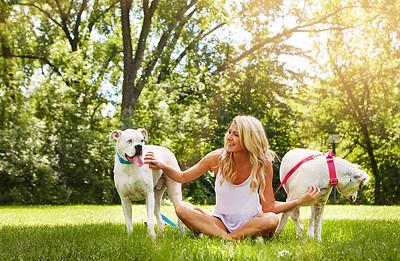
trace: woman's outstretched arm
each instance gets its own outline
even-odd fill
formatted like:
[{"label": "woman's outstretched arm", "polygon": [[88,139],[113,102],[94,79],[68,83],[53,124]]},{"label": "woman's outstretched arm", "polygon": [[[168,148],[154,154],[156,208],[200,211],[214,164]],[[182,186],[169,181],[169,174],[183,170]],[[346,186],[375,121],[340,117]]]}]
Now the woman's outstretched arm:
[{"label": "woman's outstretched arm", "polygon": [[316,199],[320,194],[320,189],[317,187],[310,186],[308,191],[297,199],[291,201],[283,202],[275,201],[272,185],[272,180],[273,174],[272,165],[271,163],[267,165],[265,173],[266,177],[266,187],[264,191],[264,199],[261,199],[261,203],[262,207],[264,213],[269,212],[273,212],[277,214],[281,213],[286,212],[296,207],[312,201]]},{"label": "woman's outstretched arm", "polygon": [[149,168],[157,170],[161,170],[173,180],[180,183],[184,183],[192,180],[202,175],[208,171],[214,169],[218,164],[219,157],[221,153],[220,149],[215,151],[211,152],[204,157],[195,165],[188,169],[184,171],[178,170],[180,169],[175,169],[168,165],[158,160],[152,152],[145,153],[144,162],[145,164],[149,164]]}]

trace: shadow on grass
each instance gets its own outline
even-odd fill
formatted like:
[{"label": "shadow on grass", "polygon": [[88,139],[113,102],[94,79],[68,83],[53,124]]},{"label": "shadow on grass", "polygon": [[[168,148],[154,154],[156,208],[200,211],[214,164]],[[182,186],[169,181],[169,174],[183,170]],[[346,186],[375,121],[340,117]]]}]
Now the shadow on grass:
[{"label": "shadow on grass", "polygon": [[165,227],[164,236],[159,236],[155,239],[147,237],[147,228],[142,224],[134,224],[133,234],[128,235],[123,224],[108,223],[59,226],[7,226],[0,228],[0,260],[7,260],[200,260],[276,260],[279,256],[279,260],[361,260],[365,259],[384,260],[400,260],[399,245],[399,238],[400,224],[395,221],[366,221],[344,220],[323,220],[322,236],[323,242],[319,243],[306,237],[307,227],[302,238],[297,238],[293,222],[289,222],[279,238],[270,240],[253,240],[249,239],[233,243],[214,238],[195,236],[191,233],[179,234],[178,230],[169,226]]}]

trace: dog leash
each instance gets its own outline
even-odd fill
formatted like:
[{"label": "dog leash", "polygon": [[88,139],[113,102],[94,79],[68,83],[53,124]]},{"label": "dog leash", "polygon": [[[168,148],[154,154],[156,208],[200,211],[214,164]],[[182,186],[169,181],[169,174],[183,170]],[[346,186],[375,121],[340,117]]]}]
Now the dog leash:
[{"label": "dog leash", "polygon": [[[327,154],[326,158],[330,177],[330,180],[331,186],[337,186],[338,182],[336,175],[336,172],[333,158],[336,157],[330,150],[326,150],[323,152],[327,153]],[[279,190],[287,181],[294,172],[304,163],[314,159],[318,156],[320,156],[320,154],[316,154],[318,155],[312,155],[307,157],[301,161],[297,164],[288,172],[278,188],[274,193],[274,197]]]},{"label": "dog leash", "polygon": [[179,227],[169,219],[165,216],[162,214],[161,215],[163,220],[168,224],[178,229],[179,229]]}]

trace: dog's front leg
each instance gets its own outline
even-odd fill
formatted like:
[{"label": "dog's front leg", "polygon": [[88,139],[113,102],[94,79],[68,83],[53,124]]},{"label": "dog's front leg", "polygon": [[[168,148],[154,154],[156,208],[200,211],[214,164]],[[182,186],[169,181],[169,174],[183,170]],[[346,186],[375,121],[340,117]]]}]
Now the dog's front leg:
[{"label": "dog's front leg", "polygon": [[147,194],[146,200],[147,218],[147,226],[149,234],[153,237],[155,237],[154,222],[154,213],[155,201],[154,194],[155,193],[151,192]]},{"label": "dog's front leg", "polygon": [[[168,195],[172,201],[172,202],[175,208],[179,203],[183,202],[182,201],[182,195],[181,188],[181,184],[177,183],[171,179],[169,178],[167,178],[167,189]],[[178,226],[181,233],[185,232],[184,231],[185,226],[183,222],[178,218],[177,217]]]},{"label": "dog's front leg", "polygon": [[162,187],[160,188],[156,188],[154,193],[155,197],[155,200],[154,213],[156,217],[157,221],[157,229],[159,234],[161,234],[163,231],[163,222],[161,214],[161,206],[162,196],[164,192],[165,188],[166,187]]},{"label": "dog's front leg", "polygon": [[295,207],[295,208],[291,210],[291,214],[290,215],[296,226],[297,230],[297,236],[300,237],[302,236],[303,232],[303,226],[300,220],[300,207]]},{"label": "dog's front leg", "polygon": [[288,218],[290,215],[290,211],[283,213],[279,223],[278,227],[275,232],[275,236],[279,236],[279,235],[282,231],[286,223]]},{"label": "dog's front leg", "polygon": [[128,233],[132,233],[133,230],[132,225],[132,208],[131,201],[129,198],[125,197],[121,197],[121,203],[123,210],[127,231]]},{"label": "dog's front leg", "polygon": [[321,236],[322,222],[324,209],[325,203],[314,204],[315,210],[315,217],[314,221],[315,231],[315,238],[319,241],[321,242],[322,240]]},{"label": "dog's front leg", "polygon": [[311,205],[313,206],[310,206],[311,210],[311,214],[309,220],[309,227],[307,235],[311,238],[314,238],[315,224],[315,205]]}]

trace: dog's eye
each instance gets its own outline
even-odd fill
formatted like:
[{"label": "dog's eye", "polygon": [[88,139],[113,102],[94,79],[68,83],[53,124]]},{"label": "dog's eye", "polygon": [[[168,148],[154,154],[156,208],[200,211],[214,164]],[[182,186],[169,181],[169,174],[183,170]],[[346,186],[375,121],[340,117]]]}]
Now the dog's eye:
[{"label": "dog's eye", "polygon": [[126,142],[129,144],[133,144],[131,143],[133,142],[132,139],[130,139]]},{"label": "dog's eye", "polygon": [[143,144],[144,140],[144,139],[142,139],[141,141]]}]

